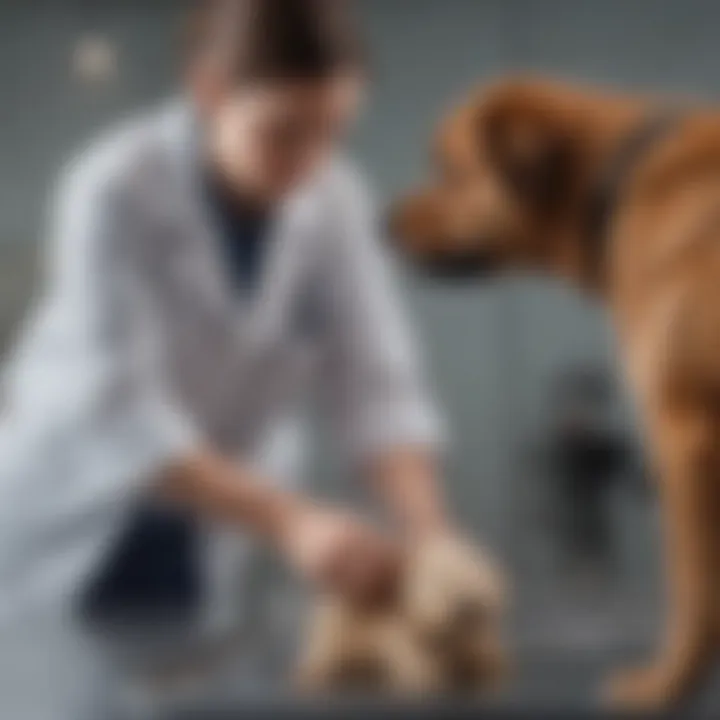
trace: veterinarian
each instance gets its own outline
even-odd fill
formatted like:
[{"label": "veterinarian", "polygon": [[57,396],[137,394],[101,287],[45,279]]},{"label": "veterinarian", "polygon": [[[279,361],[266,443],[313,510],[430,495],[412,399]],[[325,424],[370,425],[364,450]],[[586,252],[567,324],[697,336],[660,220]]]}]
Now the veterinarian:
[{"label": "veterinarian", "polygon": [[184,97],[121,126],[70,163],[61,180],[50,222],[50,245],[42,295],[6,369],[0,452],[0,716],[22,720],[80,720],[105,716],[109,671],[78,630],[76,600],[139,503],[151,498],[236,532],[238,545],[251,536],[275,547],[293,570],[313,585],[362,599],[380,590],[396,569],[396,550],[385,537],[356,515],[315,503],[287,484],[298,475],[301,446],[295,416],[306,393],[325,409],[334,438],[352,464],[369,478],[404,531],[414,537],[444,530],[446,521],[436,486],[435,457],[442,434],[383,257],[371,206],[361,180],[340,151],[341,141],[360,104],[365,77],[361,49],[345,3],[340,0],[219,0],[200,3],[191,28]]}]

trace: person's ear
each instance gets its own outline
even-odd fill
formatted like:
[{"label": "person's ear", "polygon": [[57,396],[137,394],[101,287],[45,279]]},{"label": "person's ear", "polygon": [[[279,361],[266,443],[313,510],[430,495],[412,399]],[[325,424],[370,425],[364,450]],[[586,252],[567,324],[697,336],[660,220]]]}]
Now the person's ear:
[{"label": "person's ear", "polygon": [[482,144],[492,164],[511,190],[524,203],[535,211],[549,213],[556,209],[560,203],[564,202],[571,191],[576,162],[572,134],[558,109],[545,99],[525,92],[509,92],[494,99],[482,111],[478,121]]}]

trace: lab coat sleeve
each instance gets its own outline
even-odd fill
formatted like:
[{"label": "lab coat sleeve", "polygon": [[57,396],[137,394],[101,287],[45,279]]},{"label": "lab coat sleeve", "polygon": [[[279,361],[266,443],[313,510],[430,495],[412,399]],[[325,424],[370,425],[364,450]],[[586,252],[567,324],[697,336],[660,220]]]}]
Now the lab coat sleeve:
[{"label": "lab coat sleeve", "polygon": [[336,261],[330,282],[334,296],[330,301],[334,322],[335,351],[326,376],[333,424],[352,458],[363,460],[400,446],[417,446],[439,451],[446,442],[446,428],[428,388],[414,339],[399,298],[390,263],[375,218],[372,201],[360,176],[347,170],[344,178],[336,183],[335,226],[333,234]]},{"label": "lab coat sleeve", "polygon": [[139,233],[140,217],[124,184],[108,173],[82,167],[71,170],[61,184],[52,213],[45,296],[36,319],[15,359],[16,418],[36,437],[46,440],[37,447],[40,453],[61,445],[64,461],[57,470],[73,475],[79,495],[114,501],[154,480],[169,463],[185,455],[200,442],[193,421],[164,385],[156,345],[159,336],[135,251],[138,240],[147,241],[147,233]]}]

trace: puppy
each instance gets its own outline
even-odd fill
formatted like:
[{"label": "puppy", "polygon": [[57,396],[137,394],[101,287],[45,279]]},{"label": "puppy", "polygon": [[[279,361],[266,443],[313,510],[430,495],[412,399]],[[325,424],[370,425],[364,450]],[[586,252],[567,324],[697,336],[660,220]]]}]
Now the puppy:
[{"label": "puppy", "polygon": [[505,599],[502,581],[496,569],[470,545],[456,540],[436,539],[416,548],[409,555],[398,593],[387,606],[370,610],[353,607],[336,598],[326,598],[316,609],[310,625],[305,654],[298,666],[297,685],[305,693],[360,692],[380,693],[409,698],[454,692],[477,692],[497,686],[504,675],[506,660],[500,637],[500,622]]},{"label": "puppy", "polygon": [[432,183],[399,201],[391,217],[394,234],[403,250],[420,265],[446,277],[475,277],[512,268],[546,272],[571,281],[605,301],[617,326],[627,377],[635,395],[660,483],[666,561],[670,582],[670,613],[661,650],[650,667],[622,674],[610,684],[610,695],[620,706],[645,709],[665,707],[687,697],[718,656],[720,620],[720,212],[720,112],[658,98],[644,98],[582,88],[534,78],[520,78],[480,90],[448,115],[434,142],[435,165]]}]

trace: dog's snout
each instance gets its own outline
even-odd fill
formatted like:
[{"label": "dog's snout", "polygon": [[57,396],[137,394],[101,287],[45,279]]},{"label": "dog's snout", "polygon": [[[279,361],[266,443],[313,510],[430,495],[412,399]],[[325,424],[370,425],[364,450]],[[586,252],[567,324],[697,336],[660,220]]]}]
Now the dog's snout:
[{"label": "dog's snout", "polygon": [[441,216],[440,209],[436,201],[428,195],[419,194],[404,197],[392,204],[387,213],[385,221],[386,229],[392,239],[411,245],[432,243],[440,234]]}]

